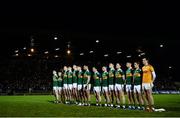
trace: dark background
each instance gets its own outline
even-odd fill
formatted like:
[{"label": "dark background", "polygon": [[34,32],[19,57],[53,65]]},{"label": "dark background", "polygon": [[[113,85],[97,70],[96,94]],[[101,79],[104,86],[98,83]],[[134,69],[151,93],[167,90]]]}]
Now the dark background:
[{"label": "dark background", "polygon": [[[70,65],[74,63],[82,65],[83,64],[87,64],[91,66],[95,65],[100,66],[105,65],[111,62],[115,63],[118,62],[122,63],[124,70],[125,68],[125,62],[129,61],[133,62],[135,60],[141,61],[142,57],[138,57],[139,53],[135,50],[140,49],[146,53],[146,57],[150,58],[150,62],[154,67],[160,79],[167,78],[171,78],[175,81],[179,81],[179,51],[180,47],[178,23],[178,11],[176,3],[161,1],[157,2],[133,1],[114,2],[112,1],[104,2],[106,1],[101,2],[85,1],[87,2],[75,1],[56,2],[54,1],[49,2],[41,1],[37,2],[29,1],[20,2],[14,1],[1,3],[0,12],[0,37],[1,45],[0,49],[1,71],[2,78],[12,78],[8,75],[14,70],[18,68],[24,68],[20,63],[29,63],[33,60],[31,71],[36,67],[41,68],[37,63],[43,61],[48,61],[47,64],[46,62],[50,77],[52,69],[58,69],[65,64]],[[32,57],[27,57],[27,54],[30,47],[30,42],[33,37],[35,44],[36,54]],[[69,58],[66,53],[68,41],[70,44],[70,49],[72,53]],[[16,49],[20,50],[20,56],[16,57],[13,56]],[[47,60],[44,53],[47,49],[50,53]],[[14,65],[13,69],[7,72],[11,66],[9,65]],[[60,51],[55,51],[53,50],[59,46]],[[118,55],[115,53],[122,50],[122,54]],[[23,73],[24,69],[17,72],[16,74]],[[89,54],[90,49],[94,51],[94,54]],[[28,51],[21,51],[26,46]],[[132,55],[132,58],[126,58],[127,55]],[[57,53],[61,57],[54,58]],[[104,54],[109,54],[109,57],[104,57]],[[59,40],[52,39],[57,36]],[[97,44],[95,41],[97,40],[101,41]],[[83,52],[84,56],[78,55]],[[159,46],[163,44],[163,48]]]}]

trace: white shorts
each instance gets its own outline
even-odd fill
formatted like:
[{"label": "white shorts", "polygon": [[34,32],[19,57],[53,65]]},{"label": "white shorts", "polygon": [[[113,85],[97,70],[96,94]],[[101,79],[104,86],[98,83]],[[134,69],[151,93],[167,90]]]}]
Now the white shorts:
[{"label": "white shorts", "polygon": [[129,92],[133,91],[131,89],[131,85],[126,85],[126,92],[131,91]]},{"label": "white shorts", "polygon": [[104,92],[108,92],[108,87],[102,87],[102,91]]},{"label": "white shorts", "polygon": [[119,91],[122,90],[123,92],[124,85],[122,84],[115,84],[115,91]]},{"label": "white shorts", "polygon": [[78,90],[81,90],[82,89],[82,85],[78,85]]},{"label": "white shorts", "polygon": [[63,84],[63,89],[68,89],[68,85],[67,84]]},{"label": "white shorts", "polygon": [[141,85],[134,85],[134,92],[136,92],[140,93],[141,91]]},{"label": "white shorts", "polygon": [[142,89],[145,90],[151,90],[153,86],[153,84],[149,83],[142,83]]},{"label": "white shorts", "polygon": [[108,87],[109,91],[114,90],[114,85],[109,85],[109,89]]},{"label": "white shorts", "polygon": [[72,84],[68,84],[68,89],[71,90],[72,90]]},{"label": "white shorts", "polygon": [[58,91],[58,87],[53,87],[54,92],[55,91]]},{"label": "white shorts", "polygon": [[77,83],[73,83],[73,88],[77,88]]},{"label": "white shorts", "polygon": [[62,89],[62,87],[58,87],[58,91],[61,91]]},{"label": "white shorts", "polygon": [[88,84],[87,87],[85,83],[83,86],[83,89],[90,90],[91,86],[91,84]]},{"label": "white shorts", "polygon": [[96,86],[95,88],[94,86],[94,91],[96,92],[100,92],[100,87]]}]

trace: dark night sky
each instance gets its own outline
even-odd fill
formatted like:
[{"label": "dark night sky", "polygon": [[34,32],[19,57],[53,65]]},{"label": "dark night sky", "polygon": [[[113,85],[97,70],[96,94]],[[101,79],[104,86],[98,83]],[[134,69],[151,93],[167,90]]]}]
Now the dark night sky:
[{"label": "dark night sky", "polygon": [[[1,57],[7,56],[12,49],[22,47],[28,43],[30,39],[30,36],[34,36],[37,42],[43,47],[52,49],[53,45],[48,45],[54,35],[59,33],[63,35],[63,42],[71,41],[74,45],[74,49],[79,51],[88,49],[79,44],[87,39],[88,44],[92,44],[96,39],[100,39],[103,43],[105,45],[104,48],[108,47],[113,50],[124,49],[128,52],[132,52],[136,47],[140,46],[151,49],[154,57],[158,59],[158,62],[166,63],[166,67],[169,64],[177,66],[179,64],[178,57],[174,57],[173,53],[180,49],[179,35],[177,27],[178,27],[178,21],[177,8],[175,3],[159,2],[154,3],[138,1],[116,2],[86,2],[75,1],[57,2],[26,2],[28,1],[22,2],[13,1],[15,2],[2,3],[0,10],[1,17],[0,28],[0,35],[1,45],[5,46],[6,48],[1,47]],[[162,51],[159,47],[160,42],[165,45],[165,49]],[[129,49],[126,44],[129,44],[131,48],[134,46],[135,48]],[[117,45],[117,42],[121,44],[121,46]],[[158,53],[162,53],[161,57]],[[112,46],[106,46],[110,44]],[[89,48],[93,48],[90,45]],[[178,61],[177,65],[175,61]]]}]

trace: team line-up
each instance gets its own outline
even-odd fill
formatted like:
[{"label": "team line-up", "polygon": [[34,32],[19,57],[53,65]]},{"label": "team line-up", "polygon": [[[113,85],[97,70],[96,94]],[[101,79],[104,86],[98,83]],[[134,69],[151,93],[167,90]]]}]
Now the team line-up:
[{"label": "team line-up", "polygon": [[[147,58],[142,59],[143,66],[141,70],[140,66],[140,62],[133,62],[133,68],[131,62],[126,63],[127,70],[123,71],[120,64],[116,62],[115,68],[112,63],[109,63],[109,68],[102,66],[102,73],[99,73],[96,67],[92,67],[92,72],[90,72],[88,66],[84,64],[83,68],[75,65],[71,68],[64,65],[63,72],[53,70],[53,91],[55,98],[55,103],[76,104],[79,106],[91,106],[90,90],[92,86],[96,99],[96,106],[102,106],[101,97],[101,91],[105,99],[105,103],[103,106],[115,107],[125,109],[134,109],[145,110],[149,112],[153,111],[154,100],[152,95],[152,91],[153,83],[156,77],[156,75],[153,66],[149,65],[149,61]],[[125,92],[127,96],[127,103],[125,103]]]}]

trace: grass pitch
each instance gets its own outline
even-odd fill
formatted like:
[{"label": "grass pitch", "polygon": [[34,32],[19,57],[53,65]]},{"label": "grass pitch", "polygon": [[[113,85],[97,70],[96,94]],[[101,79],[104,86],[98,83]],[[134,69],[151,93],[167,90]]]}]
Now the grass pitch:
[{"label": "grass pitch", "polygon": [[[130,117],[143,116],[150,117],[157,116],[161,117],[166,116],[176,116],[176,117],[180,116],[180,95],[154,95],[155,103],[155,107],[158,108],[163,108],[167,110],[164,112],[157,112],[149,113],[144,111],[134,110],[125,110],[113,108],[114,109],[107,107],[85,106],[68,105],[62,104],[54,104],[52,101],[54,100],[54,96],[50,95],[35,95],[33,96],[0,96],[0,116],[18,116],[16,117],[25,116],[52,116],[50,117],[57,116],[62,116],[67,117],[65,116],[74,117],[76,116],[81,117],[95,117],[93,116],[99,117],[103,116],[108,117],[113,117],[128,116],[126,117],[132,116]],[[92,100],[95,104],[95,99],[93,96]]]}]

